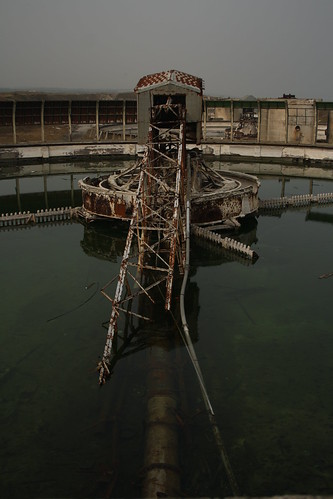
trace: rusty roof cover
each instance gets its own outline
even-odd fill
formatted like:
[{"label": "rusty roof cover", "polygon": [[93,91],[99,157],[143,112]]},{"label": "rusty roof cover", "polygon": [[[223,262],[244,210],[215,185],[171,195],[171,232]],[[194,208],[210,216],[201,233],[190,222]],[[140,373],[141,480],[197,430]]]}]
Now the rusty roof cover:
[{"label": "rusty roof cover", "polygon": [[170,70],[143,76],[139,81],[135,88],[135,92],[141,92],[146,90],[152,87],[156,87],[161,86],[170,82],[176,85],[188,87],[190,89],[201,94],[203,89],[203,81],[201,78],[194,76],[188,74],[177,70]]}]

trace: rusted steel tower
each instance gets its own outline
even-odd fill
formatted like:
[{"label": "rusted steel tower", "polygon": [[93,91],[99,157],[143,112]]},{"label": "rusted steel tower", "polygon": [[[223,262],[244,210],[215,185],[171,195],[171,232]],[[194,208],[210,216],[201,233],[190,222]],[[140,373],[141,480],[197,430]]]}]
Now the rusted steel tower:
[{"label": "rusted steel tower", "polygon": [[[112,303],[112,309],[104,352],[99,366],[100,374],[99,380],[102,385],[110,373],[109,368],[112,350],[112,343],[117,330],[117,323],[120,312],[126,312],[144,320],[149,320],[150,318],[124,308],[128,302],[141,295],[145,295],[154,304],[152,289],[164,284],[165,296],[165,309],[170,311],[175,264],[182,273],[184,266],[184,195],[184,182],[186,178],[185,157],[185,136],[184,132],[185,110],[181,105],[166,104],[155,106],[152,111],[152,119],[145,156],[130,176],[131,186],[135,182],[137,186],[127,238],[114,298],[107,295],[107,289],[113,280],[102,289],[103,293]],[[128,171],[117,177],[116,182],[122,184],[127,181]],[[144,282],[146,270],[150,272],[149,283]],[[160,122],[161,116],[169,113],[169,117]],[[168,128],[164,128],[167,121]]]},{"label": "rusted steel tower", "polygon": [[[111,374],[113,362],[113,344],[117,335],[119,318],[122,313],[137,319],[139,324],[153,319],[153,307],[162,294],[165,311],[171,311],[175,274],[184,274],[182,289],[179,296],[182,304],[189,266],[189,245],[191,200],[193,205],[192,221],[195,225],[195,235],[206,237],[228,247],[229,243],[208,229],[237,224],[236,218],[256,211],[258,200],[257,195],[259,183],[254,177],[234,173],[228,177],[211,169],[194,154],[192,162],[189,153],[186,157],[186,142],[199,143],[201,135],[202,89],[202,80],[176,71],[169,71],[141,78],[136,88],[138,94],[139,128],[146,143],[143,159],[135,166],[106,177],[95,179],[87,178],[80,182],[83,193],[83,204],[81,215],[88,220],[101,219],[124,220],[129,221],[128,233],[118,275],[103,288],[102,293],[113,303],[103,355],[98,365],[100,386],[104,384]],[[145,496],[155,497],[159,494],[178,496],[180,492],[180,476],[177,441],[178,437],[176,417],[177,400],[174,394],[175,375],[170,373],[167,353],[170,349],[173,339],[171,334],[161,343],[152,343],[147,361],[148,371],[147,411],[146,422],[147,427],[144,469],[143,492]],[[185,317],[180,306],[180,312],[184,333],[183,339],[196,371],[208,411],[215,426],[214,413],[206,393],[202,376],[194,350],[191,346]],[[228,463],[226,455],[222,449],[223,461],[227,470]],[[228,471],[229,481],[233,491],[232,471]],[[113,282],[115,286],[114,296],[108,289]],[[147,124],[147,108],[149,112],[149,124]]]},{"label": "rusted steel tower", "polygon": [[[202,97],[203,82],[200,78],[173,70],[145,76],[140,79],[135,89],[138,96],[138,125],[139,135],[146,143],[144,158],[133,167],[108,176],[84,179],[78,182],[82,190],[83,204],[80,215],[87,220],[105,219],[130,222],[119,274],[103,288],[102,293],[113,303],[104,352],[98,366],[100,374],[99,381],[102,385],[110,373],[110,362],[112,354],[112,344],[116,334],[119,315],[124,312],[142,320],[150,320],[137,308],[134,312],[133,299],[142,296],[154,303],[154,289],[164,290],[165,309],[170,311],[175,268],[183,273],[185,258],[185,204],[186,196],[192,207],[191,221],[195,235],[206,237],[228,249],[243,252],[245,256],[252,258],[254,252],[228,239],[212,233],[213,229],[228,228],[238,226],[237,218],[256,212],[258,205],[258,191],[259,183],[256,177],[238,173],[218,172],[207,166],[202,159],[194,155],[187,167],[186,160],[186,143],[199,144],[201,136]],[[116,281],[115,296],[110,297],[109,286]],[[188,172],[192,182],[185,188]]]},{"label": "rusted steel tower", "polygon": [[[184,182],[186,178],[185,157],[185,109],[180,105],[167,104],[153,107],[146,153],[135,174],[137,186],[129,229],[114,298],[108,296],[104,287],[103,292],[112,302],[112,309],[103,356],[99,366],[99,381],[102,385],[109,375],[113,340],[117,332],[118,318],[121,312],[133,314],[140,320],[148,320],[152,318],[143,316],[140,309],[136,311],[125,309],[126,303],[142,295],[154,304],[157,286],[164,296],[164,309],[170,311],[175,267],[183,273],[185,262],[185,212],[184,208],[185,198]],[[147,384],[149,388],[147,393],[146,438],[144,468],[143,493],[144,497],[155,497],[159,493],[177,496],[180,490],[180,474],[178,458],[178,435],[175,412],[177,405],[173,388],[174,381],[169,374],[167,353],[172,338],[165,338],[163,344],[152,344],[147,364],[149,373]],[[168,115],[168,128],[165,128],[165,115]],[[124,179],[118,178],[117,183]]]}]

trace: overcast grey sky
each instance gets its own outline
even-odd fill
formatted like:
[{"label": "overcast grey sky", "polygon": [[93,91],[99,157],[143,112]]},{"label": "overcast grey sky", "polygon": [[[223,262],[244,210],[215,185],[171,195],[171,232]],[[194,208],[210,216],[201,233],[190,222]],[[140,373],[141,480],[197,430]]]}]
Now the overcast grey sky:
[{"label": "overcast grey sky", "polygon": [[55,87],[60,88],[79,88],[132,89],[142,75],[169,69],[176,69],[204,78],[207,95],[240,96],[252,94],[258,97],[277,97],[285,93],[294,93],[298,97],[333,99],[332,29],[333,17],[333,0],[29,0],[0,0],[0,87],[21,88]]}]

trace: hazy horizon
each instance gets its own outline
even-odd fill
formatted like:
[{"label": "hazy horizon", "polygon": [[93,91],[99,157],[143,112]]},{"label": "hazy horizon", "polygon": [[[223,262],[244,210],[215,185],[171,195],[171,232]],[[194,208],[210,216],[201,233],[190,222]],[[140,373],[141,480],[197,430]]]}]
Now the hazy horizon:
[{"label": "hazy horizon", "polygon": [[[28,92],[35,93],[55,93],[63,94],[87,93],[85,94],[93,93],[107,93],[111,94],[122,93],[134,93],[134,89],[128,89],[120,88],[116,89],[104,88],[73,88],[43,87],[11,87],[13,88],[5,87],[0,87],[0,93]],[[204,91],[204,95],[208,97],[231,98],[247,98],[249,95],[239,96],[231,95],[229,96],[221,94],[208,94]],[[255,99],[258,98],[260,99],[260,96],[253,96]]]},{"label": "hazy horizon", "polygon": [[333,17],[333,4],[332,0],[238,0],[118,0],[59,0],[55,3],[48,0],[2,0],[0,11],[0,62],[2,69],[0,77],[0,88],[12,90],[56,89],[60,92],[68,90],[111,91],[132,91],[141,76],[169,69],[177,69],[205,79],[205,95],[239,97],[251,94],[258,98],[277,97],[291,93],[300,98],[320,98],[333,101],[332,77],[333,71],[330,61],[330,49],[329,34]]}]

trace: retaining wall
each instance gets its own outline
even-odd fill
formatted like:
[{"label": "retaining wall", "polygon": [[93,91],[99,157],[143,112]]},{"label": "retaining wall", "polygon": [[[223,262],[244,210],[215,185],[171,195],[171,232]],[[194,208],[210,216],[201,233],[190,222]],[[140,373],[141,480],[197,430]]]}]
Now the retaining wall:
[{"label": "retaining wall", "polygon": [[[238,161],[249,161],[283,163],[306,165],[325,164],[333,168],[333,147],[325,146],[303,146],[264,144],[202,143],[201,146],[189,145],[188,148],[199,148],[206,157],[218,158],[223,160]],[[144,147],[135,143],[120,142],[114,143],[93,144],[91,143],[35,145],[0,146],[0,164],[27,163],[34,161],[39,162],[46,162],[104,157],[123,158],[134,158],[144,152]]]}]

